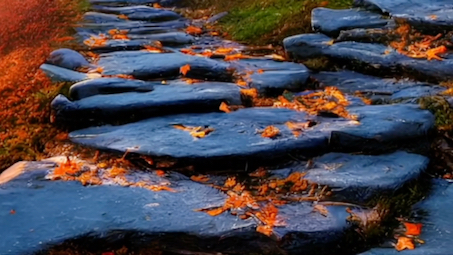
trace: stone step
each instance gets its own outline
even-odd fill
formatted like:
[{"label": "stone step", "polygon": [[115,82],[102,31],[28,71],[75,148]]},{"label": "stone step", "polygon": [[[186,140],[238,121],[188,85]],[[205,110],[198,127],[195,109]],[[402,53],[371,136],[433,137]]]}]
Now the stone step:
[{"label": "stone step", "polygon": [[331,38],[322,34],[302,34],[289,37],[284,40],[284,45],[287,52],[297,59],[325,56],[361,69],[371,69],[377,72],[403,72],[410,73],[418,77],[422,76],[426,79],[433,79],[439,81],[445,81],[453,78],[453,74],[449,71],[453,68],[453,54],[444,55],[442,61],[437,60],[415,59],[404,55],[389,47],[382,44],[373,43],[343,42],[333,43]]},{"label": "stone step", "polygon": [[[171,114],[220,111],[219,107],[222,102],[233,105],[242,105],[240,89],[236,84],[229,83],[209,82],[203,82],[189,85],[185,82],[180,82],[169,85],[154,85],[150,92],[150,87],[144,90],[142,85],[138,88],[144,91],[134,91],[112,94],[98,95],[94,95],[80,99],[81,100],[71,101],[63,95],[59,95],[52,101],[51,106],[53,112],[54,120],[57,123],[75,127],[94,125],[101,123],[122,123],[134,121],[155,116],[159,116]],[[97,80],[91,80],[85,83],[92,83]],[[80,84],[76,84],[75,86],[80,88]],[[119,83],[124,86],[125,83]]]},{"label": "stone step", "polygon": [[416,102],[418,98],[439,95],[448,89],[443,86],[433,84],[414,81],[408,79],[382,78],[363,74],[346,70],[342,70],[337,72],[322,72],[311,74],[312,79],[319,83],[320,88],[331,86],[335,86],[344,93],[351,94],[359,94],[371,100],[371,104],[383,104],[401,102]]},{"label": "stone step", "polygon": [[89,8],[95,11],[109,14],[122,15],[126,16],[130,20],[155,21],[165,21],[179,19],[182,17],[180,15],[172,11],[156,8],[151,7],[144,5],[140,5],[138,6],[119,7],[97,6],[92,6]]},{"label": "stone step", "polygon": [[[181,248],[194,252],[219,252],[249,254],[257,253],[264,254],[331,254],[333,248],[340,254],[350,246],[350,238],[356,236],[355,225],[348,220],[352,209],[346,210],[346,206],[323,206],[321,212],[317,211],[311,202],[300,202],[281,205],[268,212],[278,214],[270,217],[278,222],[270,230],[269,237],[257,231],[257,227],[263,225],[267,218],[266,203],[248,201],[249,205],[226,211],[217,216],[211,216],[198,209],[213,208],[224,205],[227,198],[234,195],[230,191],[228,195],[212,187],[197,183],[180,174],[168,173],[166,177],[158,176],[154,173],[138,173],[134,180],[157,185],[167,185],[172,191],[155,191],[139,187],[124,187],[116,185],[84,186],[78,182],[52,181],[47,179],[46,174],[54,168],[43,162],[21,162],[20,171],[23,174],[1,185],[0,210],[2,212],[0,233],[3,237],[0,241],[0,248],[5,255],[30,254],[41,252],[67,241],[85,237],[93,243],[98,239],[110,242],[132,238],[134,246],[145,247],[152,242],[163,248]],[[244,210],[258,216],[242,219],[233,213],[243,214]]]},{"label": "stone step", "polygon": [[[124,152],[130,148],[135,148],[130,152],[157,157],[169,157],[196,164],[209,164],[213,161],[220,161],[231,164],[238,163],[244,164],[259,161],[270,161],[286,156],[293,151],[308,156],[321,153],[327,150],[338,149],[342,151],[384,151],[395,146],[402,146],[410,140],[425,137],[434,124],[434,117],[429,111],[419,109],[416,105],[377,105],[375,106],[359,106],[347,108],[350,113],[358,115],[358,122],[340,118],[330,118],[308,115],[304,112],[296,112],[288,109],[268,108],[248,108],[229,113],[185,114],[154,118],[120,126],[107,126],[84,129],[70,133],[71,140],[76,143],[97,148]],[[173,125],[183,125],[187,127],[204,127],[214,129],[206,137],[199,139],[192,137],[189,132],[175,128]],[[304,123],[309,120],[315,121],[316,125],[303,130],[300,136],[295,136],[293,132],[285,123],[289,122]],[[277,127],[280,131],[279,135],[273,138],[264,137],[258,132],[271,125]]]}]

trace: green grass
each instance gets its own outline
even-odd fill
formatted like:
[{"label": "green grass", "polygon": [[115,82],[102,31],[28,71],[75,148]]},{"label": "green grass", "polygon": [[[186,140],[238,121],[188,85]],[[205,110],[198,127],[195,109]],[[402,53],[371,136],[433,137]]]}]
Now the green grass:
[{"label": "green grass", "polygon": [[79,0],[78,5],[77,11],[81,13],[82,13],[86,12],[90,10],[90,4],[88,0]]},{"label": "green grass", "polygon": [[329,2],[320,0],[233,0],[226,1],[210,0],[186,0],[187,5],[195,9],[212,8],[216,14],[223,11],[229,11],[228,15],[219,21],[219,26],[221,30],[228,33],[231,39],[245,43],[258,45],[262,45],[271,43],[276,44],[280,44],[285,37],[296,34],[311,32],[311,13],[312,9],[320,6],[324,6],[337,9],[342,8],[349,8],[352,4],[352,0],[342,0]]}]

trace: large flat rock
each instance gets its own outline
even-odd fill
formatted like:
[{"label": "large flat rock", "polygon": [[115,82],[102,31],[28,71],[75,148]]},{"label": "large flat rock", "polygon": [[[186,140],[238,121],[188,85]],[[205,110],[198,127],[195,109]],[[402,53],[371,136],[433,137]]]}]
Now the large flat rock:
[{"label": "large flat rock", "polygon": [[295,58],[307,58],[321,56],[326,56],[336,60],[348,63],[350,65],[360,66],[382,71],[391,71],[395,72],[402,71],[408,72],[425,79],[446,80],[452,79],[453,75],[450,70],[453,68],[453,56],[450,54],[444,55],[442,61],[437,60],[415,59],[399,53],[393,49],[382,44],[374,43],[346,42],[333,43],[329,37],[321,34],[304,34],[285,38],[284,43],[285,49]]},{"label": "large flat rock", "polygon": [[345,239],[352,227],[347,220],[348,214],[343,206],[327,207],[328,212],[325,216],[313,210],[311,202],[288,204],[279,207],[278,217],[284,220],[284,225],[274,227],[274,235],[272,239],[255,231],[258,224],[254,217],[243,220],[227,211],[216,217],[194,210],[222,206],[227,196],[218,190],[211,187],[194,182],[183,176],[171,173],[166,177],[158,177],[154,174],[148,173],[149,179],[158,182],[170,182],[170,187],[177,192],[155,192],[144,188],[109,185],[93,186],[83,186],[77,182],[50,181],[44,178],[47,172],[45,168],[38,167],[39,163],[33,163],[24,170],[22,175],[0,186],[1,235],[0,248],[4,255],[31,254],[45,250],[64,241],[86,236],[90,240],[97,239],[121,243],[125,237],[131,234],[135,245],[147,246],[152,241],[165,248],[196,249],[192,252],[219,252],[247,254],[300,254],[330,254],[334,246],[340,255],[346,245]]},{"label": "large flat rock", "polygon": [[68,69],[61,67],[49,64],[43,64],[39,67],[52,81],[57,82],[77,82],[89,79],[89,77],[86,73],[82,73]]},{"label": "large flat rock", "polygon": [[285,90],[295,91],[296,90],[301,90],[304,88],[310,73],[308,69],[304,65],[290,62],[284,62],[265,59],[243,59],[245,60],[235,61],[231,63],[231,67],[235,69],[235,73],[245,78],[243,78],[247,83],[250,88],[256,88],[261,94],[270,95],[281,93]]},{"label": "large flat rock", "polygon": [[169,78],[174,78],[180,76],[180,68],[186,65],[190,65],[190,69],[186,75],[187,77],[220,81],[232,81],[232,75],[227,65],[229,64],[207,58],[191,56],[180,53],[152,53],[144,51],[126,51],[122,52],[117,52],[102,54],[98,63],[103,69],[106,75],[122,74],[131,75],[138,79]]},{"label": "large flat rock", "polygon": [[411,102],[415,99],[426,96],[431,96],[436,95],[446,90],[443,86],[427,83],[418,82],[407,79],[383,78],[367,75],[351,71],[343,70],[336,72],[321,72],[312,74],[312,78],[319,82],[320,87],[335,86],[345,93],[352,94],[358,93],[372,100],[373,104],[382,103],[390,103],[394,102],[407,101]]},{"label": "large flat rock", "polygon": [[450,30],[453,25],[453,2],[446,0],[433,0],[429,1],[419,0],[413,0],[409,1],[405,0],[355,0],[354,5],[367,8],[371,10],[379,10],[385,13],[389,13],[392,17],[407,20],[410,24],[414,25],[418,28],[424,29],[429,31],[437,28]]},{"label": "large flat rock", "polygon": [[338,10],[320,7],[313,9],[312,14],[312,26],[314,31],[323,33],[332,36],[338,36],[341,30],[347,30],[355,28],[379,28],[387,26],[392,21],[389,19],[383,18],[381,14],[371,12],[358,9],[348,9]]},{"label": "large flat rock", "polygon": [[164,21],[178,19],[182,17],[175,12],[158,8],[155,8],[144,5],[139,5],[137,6],[116,7],[100,6],[92,6],[91,9],[95,11],[109,14],[124,15],[130,20],[155,21]]},{"label": "large flat rock", "polygon": [[366,155],[354,155],[339,153],[333,153],[327,154],[315,159],[313,167],[307,171],[305,178],[321,185],[327,185],[335,190],[335,196],[343,200],[358,202],[366,201],[371,198],[377,196],[391,195],[405,184],[418,178],[422,172],[428,167],[429,159],[426,157],[401,151],[394,153],[374,156]]},{"label": "large flat rock", "polygon": [[[403,144],[408,140],[424,137],[434,124],[434,116],[426,110],[420,110],[416,105],[382,105],[378,106],[361,106],[349,108],[350,114],[358,114],[360,124],[345,119],[308,116],[303,112],[297,112],[285,109],[269,108],[248,108],[229,113],[187,114],[175,115],[150,119],[121,126],[107,126],[85,129],[70,133],[71,141],[101,149],[107,149],[124,152],[129,148],[136,148],[134,152],[152,156],[177,158],[181,160],[195,161],[202,164],[211,160],[223,160],[236,159],[236,163],[241,161],[268,160],[284,156],[291,152],[298,152],[307,156],[327,150],[329,146],[343,151],[350,150],[355,151],[379,149],[386,150],[389,145],[393,146]],[[181,124],[185,126],[205,126],[215,129],[212,133],[201,139],[195,139],[188,132],[174,128],[173,124]],[[303,131],[301,136],[294,136],[293,132],[284,123],[289,122],[304,122],[308,119],[315,120],[318,124]],[[273,139],[262,137],[258,131],[263,129],[270,125],[280,128],[280,135]]]},{"label": "large flat rock", "polygon": [[[219,111],[219,107],[222,102],[235,105],[241,105],[241,97],[240,88],[234,84],[230,83],[207,82],[194,84],[190,85],[182,82],[169,85],[155,85],[151,91],[147,89],[141,92],[137,91],[112,94],[100,94],[87,97],[74,101],[69,101],[64,95],[59,95],[52,101],[51,105],[55,121],[61,123],[71,123],[79,125],[77,126],[100,123],[122,123],[154,116],[182,113],[205,112]],[[141,83],[135,81],[131,86]],[[139,88],[143,89],[147,87],[140,86]],[[98,85],[94,89],[99,89]]]},{"label": "large flat rock", "polygon": [[[416,247],[414,250],[403,250],[404,254],[413,255],[423,255],[427,254],[432,255],[452,254],[453,245],[450,240],[453,238],[453,222],[451,219],[451,209],[453,206],[453,186],[441,180],[435,182],[432,194],[427,198],[415,206],[415,214],[423,225],[422,231],[420,237],[425,243]],[[362,255],[392,255],[400,254],[402,253],[390,248],[375,248],[361,254]]]}]

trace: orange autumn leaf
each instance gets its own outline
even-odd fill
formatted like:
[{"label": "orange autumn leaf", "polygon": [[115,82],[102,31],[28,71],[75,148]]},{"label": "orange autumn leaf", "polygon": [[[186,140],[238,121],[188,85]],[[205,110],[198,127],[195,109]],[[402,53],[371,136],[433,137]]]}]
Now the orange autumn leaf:
[{"label": "orange autumn leaf", "polygon": [[263,177],[267,175],[267,171],[263,168],[261,167],[259,168],[255,171],[249,174],[249,176],[254,177]]},{"label": "orange autumn leaf", "polygon": [[244,55],[240,53],[236,54],[230,55],[225,56],[224,60],[227,61],[232,61],[242,59],[248,59],[252,57],[245,55]]},{"label": "orange autumn leaf", "polygon": [[216,216],[221,214],[226,210],[222,207],[220,207],[218,208],[206,211],[207,214],[211,216]]},{"label": "orange autumn leaf", "polygon": [[395,248],[397,251],[401,251],[407,249],[411,250],[415,249],[415,245],[412,239],[407,237],[406,237],[403,236],[398,238],[398,241],[395,247]]},{"label": "orange autumn leaf", "polygon": [[262,137],[269,138],[273,138],[280,134],[280,130],[276,127],[272,126],[267,126],[261,134]]},{"label": "orange autumn leaf", "polygon": [[432,20],[436,20],[438,18],[437,15],[431,15],[428,17]]},{"label": "orange autumn leaf", "polygon": [[420,223],[413,223],[405,222],[402,224],[404,224],[406,229],[406,233],[404,234],[408,235],[417,236],[421,234],[422,224]]},{"label": "orange autumn leaf", "polygon": [[153,3],[153,7],[156,8],[162,8],[162,6],[158,3]]},{"label": "orange autumn leaf", "polygon": [[192,180],[198,182],[205,182],[209,181],[209,177],[206,175],[200,175],[196,176],[194,175],[190,177],[191,179]]},{"label": "orange autumn leaf", "polygon": [[162,177],[164,177],[166,175],[164,171],[162,170],[156,170],[155,172],[157,176]]},{"label": "orange autumn leaf", "polygon": [[189,64],[187,64],[185,65],[180,68],[180,73],[185,76],[186,75],[188,71],[190,71],[191,68]]},{"label": "orange autumn leaf", "polygon": [[219,48],[215,50],[214,53],[217,54],[221,55],[228,54],[229,54],[235,50],[234,48]]},{"label": "orange autumn leaf", "polygon": [[144,46],[145,50],[146,51],[154,53],[161,53],[164,51],[161,49],[153,46],[147,45]]},{"label": "orange autumn leaf", "polygon": [[431,49],[427,51],[426,52],[427,57],[425,57],[429,60],[435,59],[440,61],[443,60],[441,57],[437,56],[438,54],[442,54],[447,52],[447,48],[443,45],[436,48]]},{"label": "orange autumn leaf", "polygon": [[271,226],[265,225],[261,225],[256,228],[256,231],[263,234],[267,236],[271,236],[273,232],[273,230]]},{"label": "orange autumn leaf", "polygon": [[264,70],[263,69],[259,69],[256,71],[259,75],[260,74],[264,73]]},{"label": "orange autumn leaf", "polygon": [[237,183],[236,178],[234,177],[229,177],[225,182],[224,187],[230,188],[235,186]]},{"label": "orange autumn leaf", "polygon": [[127,16],[123,14],[119,14],[118,17],[118,18],[126,20],[130,19],[127,17],[129,16]]},{"label": "orange autumn leaf", "polygon": [[228,105],[229,104],[227,104],[224,102],[223,101],[220,105],[219,110],[220,110],[226,113],[230,113],[231,111]]},{"label": "orange autumn leaf", "polygon": [[245,87],[247,86],[247,82],[243,80],[238,80],[236,83],[238,86]]},{"label": "orange autumn leaf", "polygon": [[203,33],[201,32],[203,32],[201,28],[193,26],[189,26],[186,28],[186,32],[189,34],[194,35],[199,35]]},{"label": "orange autumn leaf", "polygon": [[13,209],[11,209],[10,212],[10,214],[16,214],[16,211]]},{"label": "orange autumn leaf", "polygon": [[258,92],[257,89],[253,88],[251,89],[242,89],[241,92],[242,95],[251,97],[256,98],[258,96]]}]

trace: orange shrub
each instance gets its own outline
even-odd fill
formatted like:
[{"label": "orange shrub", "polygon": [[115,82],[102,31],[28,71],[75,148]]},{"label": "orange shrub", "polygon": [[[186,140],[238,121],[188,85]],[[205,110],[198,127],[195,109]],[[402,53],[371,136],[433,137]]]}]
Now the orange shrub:
[{"label": "orange shrub", "polygon": [[78,18],[76,7],[77,1],[69,0],[9,0],[0,2],[0,53],[0,94],[2,101],[0,105],[0,171],[7,167],[15,161],[36,159],[43,152],[44,144],[58,132],[50,126],[48,106],[52,96],[58,90],[57,85],[51,83],[49,79],[39,70],[39,66],[43,63],[52,50],[59,47],[55,42],[59,42],[61,38],[69,34],[71,26]]}]

